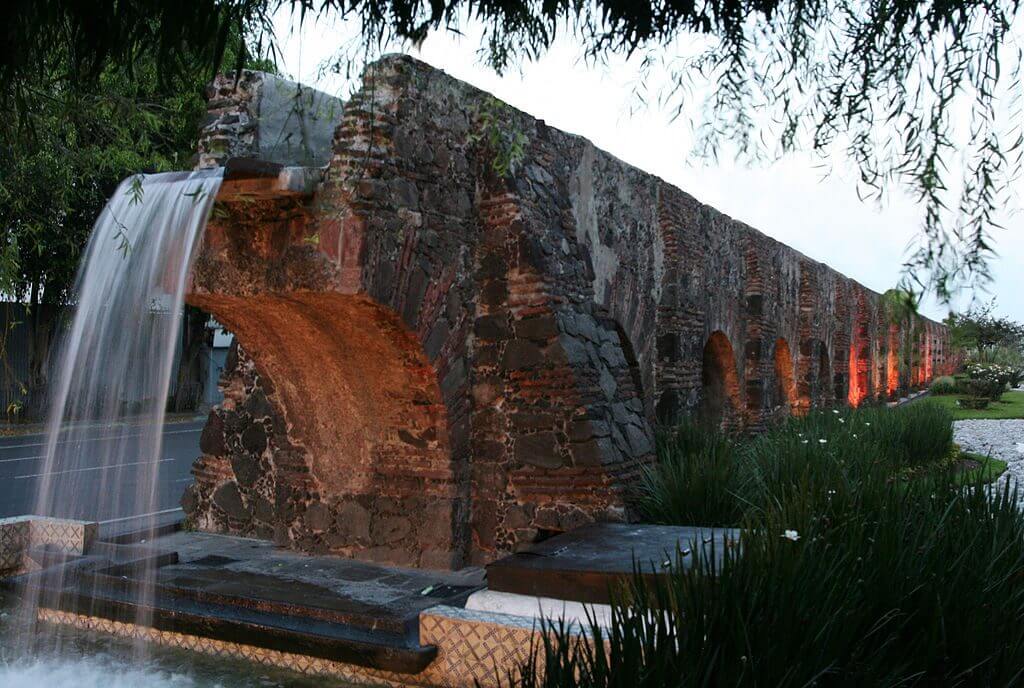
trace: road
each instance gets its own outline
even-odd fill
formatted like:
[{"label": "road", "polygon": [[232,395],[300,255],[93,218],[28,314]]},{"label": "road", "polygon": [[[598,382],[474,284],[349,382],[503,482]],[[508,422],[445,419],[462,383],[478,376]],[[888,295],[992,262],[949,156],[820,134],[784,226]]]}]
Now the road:
[{"label": "road", "polygon": [[[58,515],[89,520],[104,520],[139,515],[140,509],[135,498],[139,485],[139,479],[147,469],[141,461],[124,460],[121,466],[104,466],[96,449],[114,438],[130,447],[141,434],[138,426],[124,426],[113,428],[98,426],[84,431],[74,467],[66,471],[55,465],[50,476],[57,494],[74,494],[73,504],[65,505]],[[37,487],[44,470],[45,435],[40,434],[0,438],[0,518],[33,513]],[[190,467],[199,453],[199,438],[206,419],[171,423],[165,426],[162,457],[159,464],[155,510],[177,508],[183,490],[191,480]]]}]

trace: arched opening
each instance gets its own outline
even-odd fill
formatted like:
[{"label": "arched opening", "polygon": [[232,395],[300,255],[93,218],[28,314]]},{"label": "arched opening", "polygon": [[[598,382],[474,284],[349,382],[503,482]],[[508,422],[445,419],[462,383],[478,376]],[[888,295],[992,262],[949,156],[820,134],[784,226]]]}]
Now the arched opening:
[{"label": "arched opening", "polygon": [[[255,456],[260,477],[250,486],[237,475],[239,466],[233,456],[225,479],[238,499],[237,521],[251,520],[274,529],[275,539],[302,542],[302,549],[350,554],[359,551],[373,559],[415,565],[457,564],[461,545],[455,524],[457,492],[452,466],[447,415],[435,372],[417,340],[395,313],[365,297],[326,293],[299,292],[288,295],[225,296],[193,295],[190,301],[211,313],[234,334],[268,388],[279,411],[289,447],[283,451]],[[246,440],[243,432],[241,442],[226,438],[225,453]],[[275,482],[268,495],[267,481]]]},{"label": "arched opening", "polygon": [[899,327],[893,323],[889,328],[886,370],[886,388],[889,399],[895,399],[899,396],[900,382],[899,347]]},{"label": "arched opening", "polygon": [[787,341],[783,338],[778,338],[775,343],[774,366],[777,389],[777,398],[781,406],[789,413],[800,414],[802,410],[798,401],[796,381],[794,374],[792,353]]},{"label": "arched opening", "polygon": [[849,350],[849,380],[847,401],[851,407],[858,407],[870,394],[870,372],[871,366],[869,317],[868,308],[865,297],[860,293],[857,303],[857,319],[854,325],[852,340]]},{"label": "arched opening", "polygon": [[740,389],[733,348],[727,336],[722,331],[715,331],[709,338],[703,350],[702,375],[702,393],[699,414],[702,421],[714,426],[730,429],[734,429],[739,425],[741,404]]}]

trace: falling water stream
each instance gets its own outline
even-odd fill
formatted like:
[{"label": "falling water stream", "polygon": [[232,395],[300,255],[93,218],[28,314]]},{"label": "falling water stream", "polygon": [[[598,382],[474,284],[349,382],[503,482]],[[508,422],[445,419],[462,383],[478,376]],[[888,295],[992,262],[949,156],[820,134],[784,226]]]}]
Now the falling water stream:
[{"label": "falling water stream", "polygon": [[[223,175],[219,170],[135,176],[121,183],[98,219],[82,258],[76,282],[74,319],[58,346],[42,462],[37,472],[38,488],[33,511],[36,515],[101,520],[128,514],[143,515],[157,512],[157,489],[161,466],[163,429],[188,274]],[[86,663],[63,655],[59,661],[40,659],[38,637],[47,627],[40,627],[29,642],[29,632],[8,629],[3,647],[18,646],[17,657],[0,657],[0,685],[63,685],[55,677],[83,672],[70,685],[93,685],[85,677],[91,671],[111,685],[119,685],[103,661],[91,656]],[[22,623],[34,620],[42,592],[26,593],[16,614]],[[155,676],[147,685],[188,685],[177,678],[158,681]],[[23,642],[9,642],[13,634]],[[140,596],[151,586],[141,585]]]}]

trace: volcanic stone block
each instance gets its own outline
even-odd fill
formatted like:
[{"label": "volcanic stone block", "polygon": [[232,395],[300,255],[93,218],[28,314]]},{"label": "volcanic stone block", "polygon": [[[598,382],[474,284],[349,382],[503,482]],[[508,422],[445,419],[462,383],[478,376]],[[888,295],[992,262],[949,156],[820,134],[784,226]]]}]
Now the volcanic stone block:
[{"label": "volcanic stone block", "polygon": [[559,444],[554,432],[538,432],[533,434],[520,436],[515,442],[515,454],[516,460],[522,463],[543,468],[557,468],[564,464],[558,450]]}]

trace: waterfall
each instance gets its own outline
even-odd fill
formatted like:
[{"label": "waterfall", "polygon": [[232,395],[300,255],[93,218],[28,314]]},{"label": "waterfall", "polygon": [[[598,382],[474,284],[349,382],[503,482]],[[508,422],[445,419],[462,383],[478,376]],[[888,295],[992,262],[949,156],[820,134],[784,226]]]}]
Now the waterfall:
[{"label": "waterfall", "polygon": [[[76,280],[73,322],[56,348],[45,442],[33,514],[96,521],[126,514],[151,514],[156,511],[162,453],[163,426],[180,330],[183,302],[191,263],[221,183],[222,170],[137,175],[122,182],[98,218],[82,258]],[[22,611],[33,619],[41,599],[30,590],[23,601]]]}]

